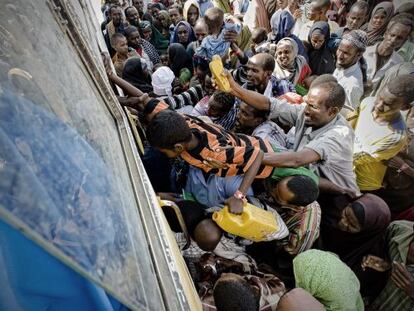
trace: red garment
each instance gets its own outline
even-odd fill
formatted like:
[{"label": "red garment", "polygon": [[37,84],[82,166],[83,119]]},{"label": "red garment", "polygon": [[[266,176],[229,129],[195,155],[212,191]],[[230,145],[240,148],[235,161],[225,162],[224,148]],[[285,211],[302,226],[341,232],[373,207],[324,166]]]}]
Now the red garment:
[{"label": "red garment", "polygon": [[414,223],[414,206],[404,211],[397,214],[392,214],[392,220],[404,220],[413,221]]}]

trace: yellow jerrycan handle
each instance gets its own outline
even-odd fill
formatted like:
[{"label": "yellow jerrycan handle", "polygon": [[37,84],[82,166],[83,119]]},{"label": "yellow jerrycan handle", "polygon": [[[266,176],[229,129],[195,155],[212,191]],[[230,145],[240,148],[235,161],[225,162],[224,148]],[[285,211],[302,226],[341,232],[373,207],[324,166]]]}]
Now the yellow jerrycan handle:
[{"label": "yellow jerrycan handle", "polygon": [[229,92],[231,91],[230,84],[227,78],[221,74],[224,72],[224,69],[221,58],[219,55],[214,55],[209,65],[210,70],[214,78],[216,84],[220,91]]}]

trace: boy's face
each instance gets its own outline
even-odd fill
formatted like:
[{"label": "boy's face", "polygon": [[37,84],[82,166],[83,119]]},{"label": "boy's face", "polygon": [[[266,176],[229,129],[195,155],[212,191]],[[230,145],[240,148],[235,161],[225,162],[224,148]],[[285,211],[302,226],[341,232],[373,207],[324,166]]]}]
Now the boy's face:
[{"label": "boy's face", "polygon": [[160,56],[161,63],[165,66],[169,66],[169,58],[167,54],[164,54]]},{"label": "boy's face", "polygon": [[182,17],[178,10],[179,9],[173,8],[169,10],[170,18],[173,24],[175,25],[180,21],[182,20]]},{"label": "boy's face", "polygon": [[175,158],[179,157],[184,150],[184,148],[182,144],[175,144],[174,148],[172,149],[157,148],[160,152],[164,153],[168,158]]},{"label": "boy's face", "polygon": [[121,38],[123,39],[119,39],[115,46],[115,49],[118,53],[123,54],[128,54],[128,43],[126,38]]},{"label": "boy's face", "polygon": [[279,181],[273,189],[267,189],[275,202],[282,206],[291,206],[290,201],[294,198],[294,194],[290,191],[287,185],[287,183],[290,179],[292,177],[288,177]]}]

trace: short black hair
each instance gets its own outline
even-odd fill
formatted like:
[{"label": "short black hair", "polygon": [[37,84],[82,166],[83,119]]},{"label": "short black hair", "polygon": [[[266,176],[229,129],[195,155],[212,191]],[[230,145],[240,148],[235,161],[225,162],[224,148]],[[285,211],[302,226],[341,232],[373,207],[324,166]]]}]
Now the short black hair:
[{"label": "short black hair", "polygon": [[330,82],[337,82],[337,79],[331,74],[323,74],[318,76],[311,82],[310,87],[313,87],[323,83]]},{"label": "short black hair", "polygon": [[318,186],[313,179],[307,176],[303,175],[295,175],[290,178],[286,184],[288,188],[294,195],[294,197],[289,203],[293,205],[300,206],[306,206],[314,201],[318,198],[319,194],[319,190]]},{"label": "short black hair", "polygon": [[134,6],[127,6],[129,7],[125,8],[124,13],[127,18],[128,16],[128,11],[133,8],[136,9]]},{"label": "short black hair", "polygon": [[116,8],[121,10],[122,11],[121,5],[120,7],[118,4],[114,4],[110,6],[108,10],[108,15],[110,16],[112,12],[112,10]]},{"label": "short black hair", "polygon": [[356,2],[351,6],[350,11],[355,10],[353,9],[366,10],[364,11],[369,12],[369,4],[365,1],[358,1]]},{"label": "short black hair", "polygon": [[346,95],[344,89],[341,85],[336,82],[325,82],[321,83],[313,84],[311,88],[317,88],[322,89],[326,91],[328,95],[325,101],[325,105],[328,107],[336,107],[340,109],[344,106],[346,98]]},{"label": "short black hair", "polygon": [[410,33],[411,33],[414,27],[413,17],[411,14],[407,13],[400,13],[391,18],[391,19],[387,27],[387,30],[389,30],[393,27],[398,24],[401,24],[410,28]]},{"label": "short black hair", "polygon": [[168,9],[168,10],[173,9],[177,9],[180,14],[182,15],[183,13],[183,7],[180,5],[176,3],[176,4],[171,5]]},{"label": "short black hair", "polygon": [[148,141],[150,145],[156,148],[173,149],[175,144],[180,143],[186,142],[190,141],[191,137],[191,131],[186,121],[183,116],[176,112],[171,110],[165,110],[160,112],[153,118],[148,127],[146,132]]},{"label": "short black hair", "polygon": [[114,33],[110,39],[110,42],[112,47],[115,48],[115,47],[119,40],[123,39],[127,39],[126,38],[122,33],[115,33],[115,35]]},{"label": "short black hair", "polygon": [[223,91],[218,90],[213,93],[214,99],[214,101],[220,103],[222,108],[222,111],[226,111],[229,112],[232,107],[233,107],[235,102],[235,98],[234,95],[231,94]]},{"label": "short black hair", "polygon": [[213,294],[215,305],[218,311],[258,311],[260,306],[260,297],[256,295],[253,288],[249,284],[246,280],[242,279],[238,280],[221,280],[219,279],[214,287]]},{"label": "short black hair", "polygon": [[388,84],[386,87],[389,92],[395,96],[399,97],[403,100],[405,104],[408,104],[414,101],[414,76],[409,74],[405,74],[398,77],[398,79],[392,79]]}]

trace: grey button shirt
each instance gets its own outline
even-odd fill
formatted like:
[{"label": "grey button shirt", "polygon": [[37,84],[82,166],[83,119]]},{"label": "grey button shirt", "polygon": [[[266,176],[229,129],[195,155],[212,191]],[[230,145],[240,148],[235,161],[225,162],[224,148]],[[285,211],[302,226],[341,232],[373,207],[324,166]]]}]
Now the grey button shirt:
[{"label": "grey button shirt", "polygon": [[271,104],[269,117],[296,127],[293,150],[297,151],[308,148],[313,150],[320,155],[321,160],[308,166],[316,173],[316,174],[329,180],[337,185],[359,191],[353,170],[353,156],[354,132],[342,115],[337,115],[333,120],[321,128],[315,130],[305,125],[304,112],[304,106],[300,105],[293,105],[277,99],[273,98],[269,100]]}]

